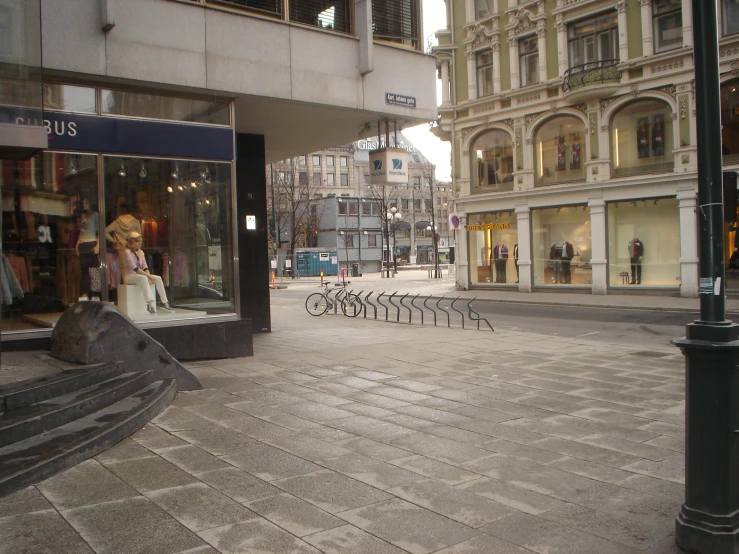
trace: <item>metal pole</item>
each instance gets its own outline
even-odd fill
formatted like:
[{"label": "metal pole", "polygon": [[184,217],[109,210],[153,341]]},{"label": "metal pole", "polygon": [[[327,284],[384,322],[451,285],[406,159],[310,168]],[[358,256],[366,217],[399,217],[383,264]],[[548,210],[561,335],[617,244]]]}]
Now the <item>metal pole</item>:
[{"label": "metal pole", "polygon": [[273,239],[273,254],[276,260],[277,254],[277,250],[278,246],[275,241],[279,242],[279,232],[277,228],[276,211],[275,199],[274,186],[274,176],[273,165],[271,162],[270,165],[271,195],[272,209]]},{"label": "metal pole", "polygon": [[739,421],[739,326],[725,319],[723,236],[723,218],[721,134],[717,9],[716,1],[692,0],[694,42],[695,94],[697,137],[698,179],[699,267],[700,319],[686,326],[686,338],[674,341],[686,357],[686,448],[685,501],[676,520],[676,541],[682,549],[703,554],[739,554],[739,453],[737,431]]},{"label": "metal pole", "polygon": [[435,214],[434,191],[434,185],[431,174],[429,176],[429,182],[431,198],[432,231],[432,235],[434,258],[434,277],[438,279],[439,273],[438,248],[437,235],[435,221]]}]

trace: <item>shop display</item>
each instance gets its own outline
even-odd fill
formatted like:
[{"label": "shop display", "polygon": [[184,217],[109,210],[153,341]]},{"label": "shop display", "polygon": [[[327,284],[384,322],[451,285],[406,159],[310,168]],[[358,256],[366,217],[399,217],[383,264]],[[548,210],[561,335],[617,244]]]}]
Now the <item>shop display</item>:
[{"label": "shop display", "polygon": [[150,287],[153,284],[160,299],[163,311],[172,312],[161,277],[150,272],[141,247],[141,241],[142,237],[140,233],[134,231],[129,234],[126,243],[126,248],[123,253],[124,265],[122,269],[124,284],[138,286],[142,291],[147,307],[147,311],[151,314],[156,314],[156,305],[154,296]]},{"label": "shop display", "polygon": [[518,283],[520,279],[519,265],[518,261],[519,255],[519,251],[518,244],[515,244],[513,253],[516,272],[516,283]]},{"label": "shop display", "polygon": [[633,238],[628,244],[628,248],[631,265],[631,279],[630,284],[641,284],[642,276],[642,261],[644,253],[644,244],[637,238]]},{"label": "shop display", "polygon": [[[90,202],[86,197],[80,201],[80,214],[78,227],[79,233],[75,249],[80,260],[81,278],[80,290],[85,298],[93,298],[93,292],[101,293],[100,275],[97,269],[100,265],[98,241],[98,234],[99,216],[97,212],[90,209]],[[97,278],[96,287],[92,286],[92,278]]]},{"label": "shop display", "polygon": [[504,244],[497,244],[493,250],[493,257],[495,265],[495,283],[506,283],[506,267],[509,254],[507,246]]},{"label": "shop display", "polygon": [[552,261],[554,273],[554,283],[560,283],[571,284],[572,280],[571,271],[571,261],[575,255],[573,247],[571,243],[565,241],[552,244],[550,251],[550,260]]}]

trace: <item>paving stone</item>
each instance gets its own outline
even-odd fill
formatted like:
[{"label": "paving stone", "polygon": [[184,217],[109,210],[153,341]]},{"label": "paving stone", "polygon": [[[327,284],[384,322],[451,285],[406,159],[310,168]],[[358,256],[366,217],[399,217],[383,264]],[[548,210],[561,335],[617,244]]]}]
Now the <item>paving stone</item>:
[{"label": "paving stone", "polygon": [[353,374],[354,375],[361,378],[376,381],[381,381],[393,378],[397,376],[391,374],[377,371],[367,370],[362,370],[358,371],[354,371]]},{"label": "paving stone", "polygon": [[226,462],[255,476],[265,481],[271,481],[317,471],[321,467],[306,460],[265,444],[257,443],[238,454],[229,455],[223,458]]},{"label": "paving stone", "polygon": [[380,418],[397,415],[396,412],[383,408],[359,402],[349,401],[349,402],[341,405],[341,409],[352,413],[356,415],[360,415],[379,419]]},{"label": "paving stone", "polygon": [[27,487],[0,499],[0,518],[22,514],[53,509],[52,506],[46,498],[39,491],[36,487]]},{"label": "paving stone", "polygon": [[301,498],[332,514],[378,502],[388,499],[390,495],[370,486],[335,472],[324,470],[277,481],[272,484],[297,497]]},{"label": "paving stone", "polygon": [[255,444],[255,440],[245,435],[234,430],[219,426],[213,428],[189,430],[174,432],[176,438],[186,441],[216,456],[221,456],[238,453]]},{"label": "paving stone", "polygon": [[399,378],[391,378],[393,379],[384,380],[382,384],[399,388],[415,392],[423,393],[443,388],[434,384],[430,384],[412,380]]},{"label": "paving stone", "polygon": [[462,464],[469,461],[490,456],[492,453],[486,450],[447,439],[420,432],[417,432],[412,434],[392,439],[388,441],[390,444],[404,448],[416,454],[420,454],[440,461],[455,464]]},{"label": "paving stone", "polygon": [[342,525],[344,526],[313,534],[302,539],[319,549],[323,554],[401,554],[405,552],[351,525]]},{"label": "paving stone", "polygon": [[685,437],[679,437],[661,436],[644,443],[644,444],[674,451],[684,453],[685,449]]},{"label": "paving stone", "polygon": [[659,421],[652,421],[638,428],[647,432],[681,438],[685,436],[685,429],[683,425],[676,425]]},{"label": "paving stone", "polygon": [[487,536],[479,536],[475,538],[447,548],[437,551],[436,554],[531,554],[531,550],[525,549],[510,543],[489,535]]},{"label": "paving stone", "polygon": [[179,391],[176,398],[171,405],[182,408],[200,404],[227,404],[239,401],[239,397],[217,389],[203,389],[205,390],[187,391]]},{"label": "paving stone", "polygon": [[459,468],[427,457],[414,455],[409,457],[393,460],[392,464],[416,473],[453,486],[479,478],[479,475]]},{"label": "paving stone", "polygon": [[133,434],[130,438],[131,439],[144,447],[156,453],[160,449],[188,444],[185,441],[175,436],[155,425],[150,423],[145,426]]},{"label": "paving stone", "polygon": [[307,401],[324,404],[330,406],[339,406],[351,402],[344,398],[330,394],[316,391],[311,389],[311,392],[300,396]]},{"label": "paving stone", "polygon": [[464,405],[464,406],[452,408],[449,410],[455,413],[486,422],[497,423],[510,420],[514,417],[510,413],[493,410],[476,406]]},{"label": "paving stone", "polygon": [[[54,506],[58,510],[62,510],[97,504],[105,502],[138,496],[137,491],[128,485],[95,460],[89,459],[77,465],[38,484],[37,488]],[[0,514],[3,510],[0,506]]]},{"label": "paving stone", "polygon": [[119,554],[123,552],[127,554],[150,553],[154,552],[163,554],[176,553],[204,545],[202,540],[148,499],[137,497],[63,511],[63,516],[92,548],[97,554]]},{"label": "paving stone", "polygon": [[641,442],[656,438],[656,434],[636,429],[629,429],[605,423],[575,417],[568,415],[557,415],[559,416],[550,417],[545,420],[546,423],[550,423],[560,427],[568,427],[570,430],[588,433],[584,436],[595,435],[602,435],[626,440],[636,442]]},{"label": "paving stone", "polygon": [[434,422],[403,414],[394,414],[394,415],[381,418],[385,421],[415,430],[419,430],[436,425]]},{"label": "paving stone", "polygon": [[162,458],[156,457],[126,460],[107,464],[106,467],[124,481],[140,492],[146,492],[166,488],[196,483],[196,479]]},{"label": "paving stone", "polygon": [[533,515],[538,515],[548,510],[563,506],[564,502],[555,498],[520,487],[513,484],[485,477],[476,480],[467,482],[456,487],[457,489],[469,492],[494,501],[519,511]]},{"label": "paving stone", "polygon": [[246,504],[247,507],[287,531],[297,536],[301,537],[345,525],[345,521],[335,517],[306,502],[288,494],[282,494],[259,500],[253,501]]},{"label": "paving stone", "polygon": [[515,514],[490,524],[481,530],[500,539],[505,540],[541,554],[633,554],[633,549],[574,529],[563,525],[526,514]]},{"label": "paving stone", "polygon": [[549,466],[592,479],[613,484],[618,484],[623,480],[633,475],[632,473],[618,469],[614,467],[598,463],[575,458],[565,457],[548,464]]},{"label": "paving stone", "polygon": [[311,388],[323,392],[338,396],[344,397],[348,399],[355,400],[351,395],[361,394],[357,389],[338,383],[326,381],[311,382]]},{"label": "paving stone", "polygon": [[300,402],[300,403],[281,406],[281,409],[294,415],[313,421],[322,423],[336,419],[351,417],[353,413],[319,403],[309,402]]},{"label": "paving stone", "polygon": [[685,496],[685,488],[684,484],[639,474],[633,474],[629,473],[629,476],[623,480],[616,483],[620,486],[645,493],[664,497],[678,503],[683,503]]},{"label": "paving stone", "polygon": [[661,540],[644,552],[647,554],[685,554],[684,550],[680,549],[675,541],[674,535],[671,535]]},{"label": "paving stone", "polygon": [[208,427],[212,427],[212,422],[195,414],[188,410],[174,406],[170,406],[150,422],[155,425],[169,432],[193,429],[200,429]]},{"label": "paving stone", "polygon": [[262,518],[260,518],[221,527],[200,532],[199,535],[219,552],[225,554],[259,553],[264,554],[274,553],[287,554],[319,554],[318,550]]},{"label": "paving stone", "polygon": [[477,528],[513,513],[507,506],[463,490],[449,487],[436,481],[425,480],[401,486],[388,490],[391,494],[471,527]]},{"label": "paving stone", "polygon": [[303,434],[331,443],[336,443],[357,437],[354,434],[330,427],[322,426],[315,427],[312,427],[303,431]]},{"label": "paving stone", "polygon": [[592,445],[577,441],[571,441],[559,438],[551,437],[530,443],[531,446],[559,453],[564,455],[589,461],[601,463],[616,467],[620,467],[624,465],[638,461],[639,457]]},{"label": "paving stone", "polygon": [[329,378],[330,382],[338,383],[356,389],[363,390],[372,389],[381,385],[380,383],[374,380],[364,379],[355,375],[351,376],[346,375],[344,376]]},{"label": "paving stone", "polygon": [[155,453],[132,440],[128,438],[95,456],[96,460],[103,464],[132,459],[137,459],[156,456]]},{"label": "paving stone", "polygon": [[491,451],[540,463],[549,463],[562,458],[564,455],[548,450],[537,448],[535,443],[527,445],[499,439],[500,440],[491,441],[484,443],[484,448]]},{"label": "paving stone", "polygon": [[621,467],[625,470],[661,479],[665,479],[677,483],[684,484],[685,478],[684,456],[673,456],[660,461],[643,460]]},{"label": "paving stone", "polygon": [[399,499],[395,499],[340,513],[341,517],[371,534],[413,554],[426,554],[457,543],[463,542],[479,535],[478,531],[423,508]]},{"label": "paving stone", "polygon": [[267,414],[263,413],[256,416],[269,422],[294,431],[302,432],[320,427],[320,424],[310,420],[294,415],[275,410],[275,413]]},{"label": "paving stone", "polygon": [[[278,383],[270,386],[270,388],[292,395],[304,398],[306,394],[315,393],[315,390],[306,386],[299,385],[294,383]],[[306,384],[310,385],[310,381]],[[305,373],[301,371],[300,373]]]},{"label": "paving stone", "polygon": [[5,554],[27,553],[40,554],[92,554],[93,551],[62,516],[54,510],[45,510],[25,513],[0,518],[0,536],[3,540],[0,544],[0,553]]},{"label": "paving stone", "polygon": [[[586,437],[580,439],[582,442],[625,453],[630,454],[635,457],[655,461],[662,461],[674,455],[674,451],[647,445],[643,443],[637,442],[616,437],[600,435],[594,435]],[[622,465],[628,464],[628,462]]]},{"label": "paving stone", "polygon": [[269,497],[281,494],[281,490],[258,478],[246,472],[233,467],[194,474],[198,479],[203,482],[236,501],[242,503]]},{"label": "paving stone", "polygon": [[195,473],[231,467],[227,463],[209,453],[202,449],[192,445],[187,445],[160,450],[159,455],[189,473]]},{"label": "paving stone", "polygon": [[330,421],[330,426],[338,428],[345,431],[379,441],[387,441],[387,439],[400,437],[414,433],[413,430],[383,421],[362,416],[354,416],[354,417]]},{"label": "paving stone", "polygon": [[371,393],[377,395],[388,397],[397,400],[408,402],[417,402],[429,398],[429,395],[392,387],[383,385],[379,385],[370,389]]},{"label": "paving stone", "polygon": [[343,395],[344,397],[353,401],[378,407],[388,409],[394,409],[399,407],[409,405],[408,401],[395,399],[368,392],[355,392]]},{"label": "paving stone", "polygon": [[360,454],[354,454],[338,458],[328,459],[321,463],[328,468],[379,489],[384,490],[424,479],[421,475]]},{"label": "paving stone", "polygon": [[341,446],[359,453],[368,456],[385,461],[395,460],[401,458],[406,458],[411,454],[409,451],[379,442],[363,437],[358,437],[339,441],[336,443]]},{"label": "paving stone", "polygon": [[331,458],[353,454],[353,452],[335,444],[329,443],[305,434],[296,436],[273,439],[270,444],[290,453],[305,459],[316,462]]}]

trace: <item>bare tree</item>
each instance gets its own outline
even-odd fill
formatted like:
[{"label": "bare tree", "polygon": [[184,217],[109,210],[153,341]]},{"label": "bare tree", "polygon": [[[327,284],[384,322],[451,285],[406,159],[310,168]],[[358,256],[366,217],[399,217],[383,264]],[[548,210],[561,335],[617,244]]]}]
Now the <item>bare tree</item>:
[{"label": "bare tree", "polygon": [[438,240],[439,234],[437,230],[436,218],[437,212],[437,204],[435,198],[435,165],[427,161],[421,163],[422,179],[421,188],[423,191],[424,185],[428,187],[430,192],[431,210],[431,224],[432,240],[434,256],[434,276],[439,278],[439,263]]},{"label": "bare tree", "polygon": [[385,253],[388,249],[390,236],[390,232],[389,228],[390,224],[389,217],[391,207],[395,206],[397,207],[400,200],[400,191],[398,185],[369,185],[370,194],[372,198],[380,203],[380,217],[383,230],[381,234],[382,240],[381,273],[383,269],[387,272],[386,276],[389,277],[389,256],[386,265],[385,260]]}]

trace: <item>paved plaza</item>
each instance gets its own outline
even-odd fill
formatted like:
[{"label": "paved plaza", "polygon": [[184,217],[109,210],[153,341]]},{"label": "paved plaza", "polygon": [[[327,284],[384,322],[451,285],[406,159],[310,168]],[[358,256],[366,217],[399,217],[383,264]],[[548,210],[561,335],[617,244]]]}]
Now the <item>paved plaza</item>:
[{"label": "paved plaza", "polygon": [[255,337],[255,357],[188,364],[204,385],[203,391],[181,393],[166,411],[124,442],[66,472],[0,500],[0,552],[107,553],[337,553],[346,554],[423,553],[548,554],[675,553],[674,522],[684,494],[683,427],[684,412],[683,357],[675,347],[640,349],[634,346],[548,336],[503,329],[497,332],[413,326],[336,316],[310,317],[301,306],[274,305],[272,334]]}]

